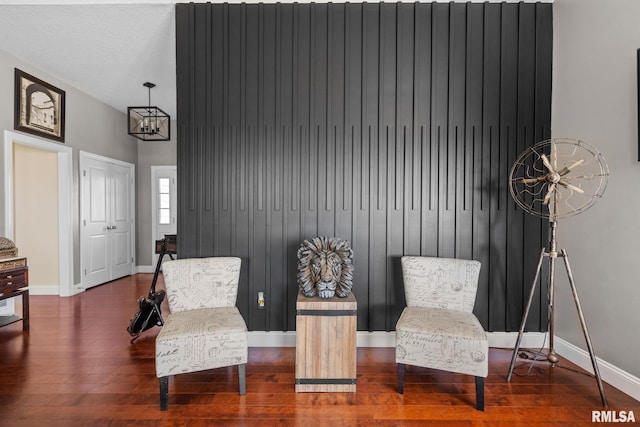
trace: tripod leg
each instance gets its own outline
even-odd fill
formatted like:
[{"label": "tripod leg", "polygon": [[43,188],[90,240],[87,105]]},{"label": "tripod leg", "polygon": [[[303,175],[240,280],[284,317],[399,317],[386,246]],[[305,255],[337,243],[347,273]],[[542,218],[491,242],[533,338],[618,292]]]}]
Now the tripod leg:
[{"label": "tripod leg", "polygon": [[162,317],[160,306],[159,304],[154,304],[154,310],[152,310],[156,313],[157,317],[156,326],[162,326],[164,325],[164,321]]},{"label": "tripod leg", "polygon": [[523,334],[527,319],[530,309],[535,291],[535,289],[540,273],[543,259],[545,255],[545,250],[544,247],[541,251],[537,267],[535,276],[533,280],[529,297],[524,314],[522,320],[517,339],[512,356],[508,373],[507,381],[510,381],[515,364],[517,353],[519,349]]},{"label": "tripod leg", "polygon": [[567,272],[572,293],[585,339],[589,352],[595,377],[597,382],[602,402],[604,407],[608,407],[607,402],[597,363],[597,360],[592,345],[587,328],[583,313],[570,267],[567,253],[563,248],[561,252]]},{"label": "tripod leg", "polygon": [[558,363],[559,357],[555,351],[554,345],[555,327],[555,293],[554,286],[555,264],[555,260],[557,256],[557,252],[550,252],[548,287],[549,324],[549,351],[547,357],[552,366]]}]

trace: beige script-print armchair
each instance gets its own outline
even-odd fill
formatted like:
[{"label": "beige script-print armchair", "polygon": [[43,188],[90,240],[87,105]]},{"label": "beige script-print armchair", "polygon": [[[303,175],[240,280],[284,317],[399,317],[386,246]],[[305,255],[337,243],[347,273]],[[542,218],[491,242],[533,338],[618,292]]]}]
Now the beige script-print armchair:
[{"label": "beige script-print armchair", "polygon": [[472,312],[475,301],[480,268],[479,261],[445,258],[405,256],[401,260],[402,270],[405,292],[406,305],[396,325],[396,361],[398,365],[398,392],[403,395],[404,389],[405,365],[411,365],[471,375],[475,376],[476,390],[476,406],[478,410],[484,411],[484,379],[488,373],[488,343],[486,334],[480,322]]},{"label": "beige script-print armchair", "polygon": [[238,371],[240,396],[246,394],[246,379],[245,368],[248,357],[247,326],[236,305],[241,262],[240,258],[230,257],[213,257],[167,261],[162,265],[170,313],[156,339],[156,373],[160,383],[160,410],[166,410],[168,403],[168,378],[173,375],[237,365]]}]

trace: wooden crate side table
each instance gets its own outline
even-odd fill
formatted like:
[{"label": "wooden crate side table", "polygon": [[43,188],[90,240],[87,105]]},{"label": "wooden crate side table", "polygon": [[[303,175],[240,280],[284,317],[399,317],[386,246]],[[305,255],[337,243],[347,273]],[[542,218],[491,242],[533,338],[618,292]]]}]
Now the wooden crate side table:
[{"label": "wooden crate side table", "polygon": [[353,293],[344,298],[334,297],[330,299],[311,298],[305,297],[299,290],[296,306],[296,369],[295,392],[356,392],[357,308],[357,302]]},{"label": "wooden crate side table", "polygon": [[17,257],[15,258],[8,258],[0,259],[0,301],[18,296],[22,296],[22,318],[14,315],[8,316],[0,316],[0,326],[4,326],[11,323],[21,320],[23,321],[23,331],[29,330],[29,302],[28,279],[28,268],[26,258]]}]

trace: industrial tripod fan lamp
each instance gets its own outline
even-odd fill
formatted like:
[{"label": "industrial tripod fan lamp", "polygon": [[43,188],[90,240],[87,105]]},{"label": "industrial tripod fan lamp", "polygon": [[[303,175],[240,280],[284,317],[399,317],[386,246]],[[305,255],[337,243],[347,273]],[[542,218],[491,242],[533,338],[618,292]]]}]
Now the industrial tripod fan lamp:
[{"label": "industrial tripod fan lamp", "polygon": [[583,141],[566,138],[555,138],[538,143],[524,151],[513,164],[509,177],[510,193],[517,204],[529,214],[549,220],[550,230],[549,251],[542,247],[535,275],[511,360],[507,381],[511,379],[521,341],[544,259],[548,259],[549,348],[546,360],[554,367],[560,359],[554,350],[554,278],[556,257],[563,259],[576,308],[588,349],[603,405],[608,406],[597,363],[576,289],[567,254],[563,248],[559,252],[556,247],[556,231],[559,220],[579,214],[585,211],[601,198],[606,188],[609,172],[605,159],[599,151]]}]

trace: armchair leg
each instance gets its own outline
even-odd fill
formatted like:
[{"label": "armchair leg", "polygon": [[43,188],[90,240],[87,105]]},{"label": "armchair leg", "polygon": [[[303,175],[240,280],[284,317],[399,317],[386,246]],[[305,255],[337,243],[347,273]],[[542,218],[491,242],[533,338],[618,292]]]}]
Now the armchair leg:
[{"label": "armchair leg", "polygon": [[405,364],[399,363],[398,364],[398,392],[399,394],[403,394],[404,390],[405,368]]},{"label": "armchair leg", "polygon": [[246,393],[246,364],[239,364],[238,367],[239,390],[239,395],[245,395]]},{"label": "armchair leg", "polygon": [[168,376],[164,376],[166,377],[160,377],[159,379],[160,391],[160,407],[161,411],[165,411],[167,410],[168,402]]},{"label": "armchair leg", "polygon": [[484,411],[484,377],[477,376],[475,377],[476,389],[476,408],[481,411]]}]

